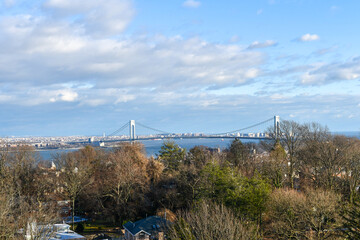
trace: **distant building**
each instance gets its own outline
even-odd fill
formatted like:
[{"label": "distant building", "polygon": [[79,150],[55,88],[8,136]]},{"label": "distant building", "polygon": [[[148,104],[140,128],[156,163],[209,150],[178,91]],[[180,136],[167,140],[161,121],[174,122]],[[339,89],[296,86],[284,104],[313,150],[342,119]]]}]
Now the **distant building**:
[{"label": "distant building", "polygon": [[148,240],[152,239],[157,240],[164,240],[164,234],[169,226],[170,222],[158,216],[151,216],[146,218],[135,222],[134,223],[130,221],[123,225],[123,226],[125,230],[125,240]]}]

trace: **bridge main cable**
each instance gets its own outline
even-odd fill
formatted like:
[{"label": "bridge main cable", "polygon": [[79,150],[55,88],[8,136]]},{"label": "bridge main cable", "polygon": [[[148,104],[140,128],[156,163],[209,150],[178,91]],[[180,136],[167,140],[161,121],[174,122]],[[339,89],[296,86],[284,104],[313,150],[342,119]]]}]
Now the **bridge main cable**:
[{"label": "bridge main cable", "polygon": [[259,123],[252,125],[251,126],[240,129],[235,130],[227,132],[214,134],[210,134],[210,136],[224,135],[228,134],[242,131],[253,128],[257,126],[261,125],[268,122],[273,121],[273,118],[269,118],[271,119],[268,119]]},{"label": "bridge main cable", "polygon": [[150,127],[147,126],[138,122],[136,122],[138,126],[139,125],[145,128],[152,130],[156,132],[158,132],[166,134],[171,134],[171,133],[157,129]]},{"label": "bridge main cable", "polygon": [[129,126],[129,122],[125,124],[117,130],[112,133],[106,136],[113,136],[118,133],[120,132]]}]

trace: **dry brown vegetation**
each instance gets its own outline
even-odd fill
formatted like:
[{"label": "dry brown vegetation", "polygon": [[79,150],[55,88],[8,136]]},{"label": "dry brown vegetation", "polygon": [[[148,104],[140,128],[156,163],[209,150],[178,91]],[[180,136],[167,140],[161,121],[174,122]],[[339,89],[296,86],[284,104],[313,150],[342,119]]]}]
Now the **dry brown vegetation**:
[{"label": "dry brown vegetation", "polygon": [[[99,149],[88,146],[80,150],[54,157],[56,169],[49,168],[46,163],[39,162],[39,157],[33,149],[25,146],[14,149],[2,149],[0,157],[0,224],[0,239],[11,239],[16,237],[19,230],[28,228],[28,222],[49,223],[57,220],[58,209],[55,203],[59,200],[71,200],[73,213],[77,215],[84,215],[94,220],[119,226],[128,220],[134,221],[166,210],[177,214],[175,224],[177,228],[173,239],[209,239],[242,239],[261,238],[284,239],[344,239],[339,234],[345,232],[345,227],[352,217],[350,213],[343,219],[342,209],[358,206],[360,178],[360,140],[341,136],[335,136],[329,133],[328,129],[315,123],[305,124],[283,121],[280,126],[280,134],[281,138],[259,144],[246,144],[236,139],[224,152],[218,152],[203,146],[198,146],[188,151],[182,149],[173,142],[166,142],[156,158],[147,158],[143,146],[139,143],[126,143],[110,150]],[[269,134],[273,133],[274,129],[269,129]]]}]

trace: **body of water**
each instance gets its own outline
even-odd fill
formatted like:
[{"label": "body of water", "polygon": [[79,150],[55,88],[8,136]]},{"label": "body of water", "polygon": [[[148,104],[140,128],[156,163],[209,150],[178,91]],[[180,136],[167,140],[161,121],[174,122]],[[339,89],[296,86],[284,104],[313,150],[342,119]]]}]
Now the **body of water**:
[{"label": "body of water", "polygon": [[[233,139],[208,139],[204,138],[204,139],[198,138],[200,139],[177,139],[173,141],[178,144],[181,148],[185,148],[187,151],[195,146],[203,145],[212,148],[219,148],[222,150],[230,146]],[[164,140],[147,140],[145,141],[140,141],[145,147],[146,152],[148,157],[152,156],[156,156],[164,142]],[[79,149],[54,149],[50,150],[39,150],[39,155],[45,160],[52,160],[54,155],[58,154],[65,153],[78,150]],[[253,140],[240,140],[243,142],[259,142],[259,140]]]},{"label": "body of water", "polygon": [[[174,140],[179,146],[188,150],[196,146],[202,145],[213,148],[219,148],[222,150],[230,146],[233,139],[223,139],[217,138],[219,139],[211,138],[196,138],[192,139],[178,139]],[[144,141],[140,141],[145,147],[146,152],[148,157],[152,156],[156,156],[164,142],[164,140],[146,140]],[[79,150],[77,149],[55,149],[51,150],[39,150],[40,156],[45,160],[52,160],[53,156],[59,153],[64,153]],[[338,135],[344,135],[350,137],[355,137],[360,138],[360,131],[353,131],[351,132],[333,132],[333,134]],[[259,140],[243,139],[240,141],[244,142],[254,142],[258,144]]]}]

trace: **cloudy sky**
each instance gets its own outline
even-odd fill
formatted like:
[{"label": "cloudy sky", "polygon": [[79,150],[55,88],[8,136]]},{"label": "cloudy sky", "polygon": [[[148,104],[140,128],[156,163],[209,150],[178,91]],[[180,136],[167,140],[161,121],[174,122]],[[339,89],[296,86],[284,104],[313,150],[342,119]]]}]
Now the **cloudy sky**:
[{"label": "cloudy sky", "polygon": [[327,126],[333,131],[360,131],[360,49],[359,16],[360,0],[329,0],[325,1],[303,0],[262,0],[250,1],[228,0],[224,1],[202,0],[0,0],[0,136],[100,135],[104,132],[111,133],[131,119],[152,127],[172,132],[198,132],[215,133],[242,128],[278,115],[283,119],[305,122],[315,121]]}]

